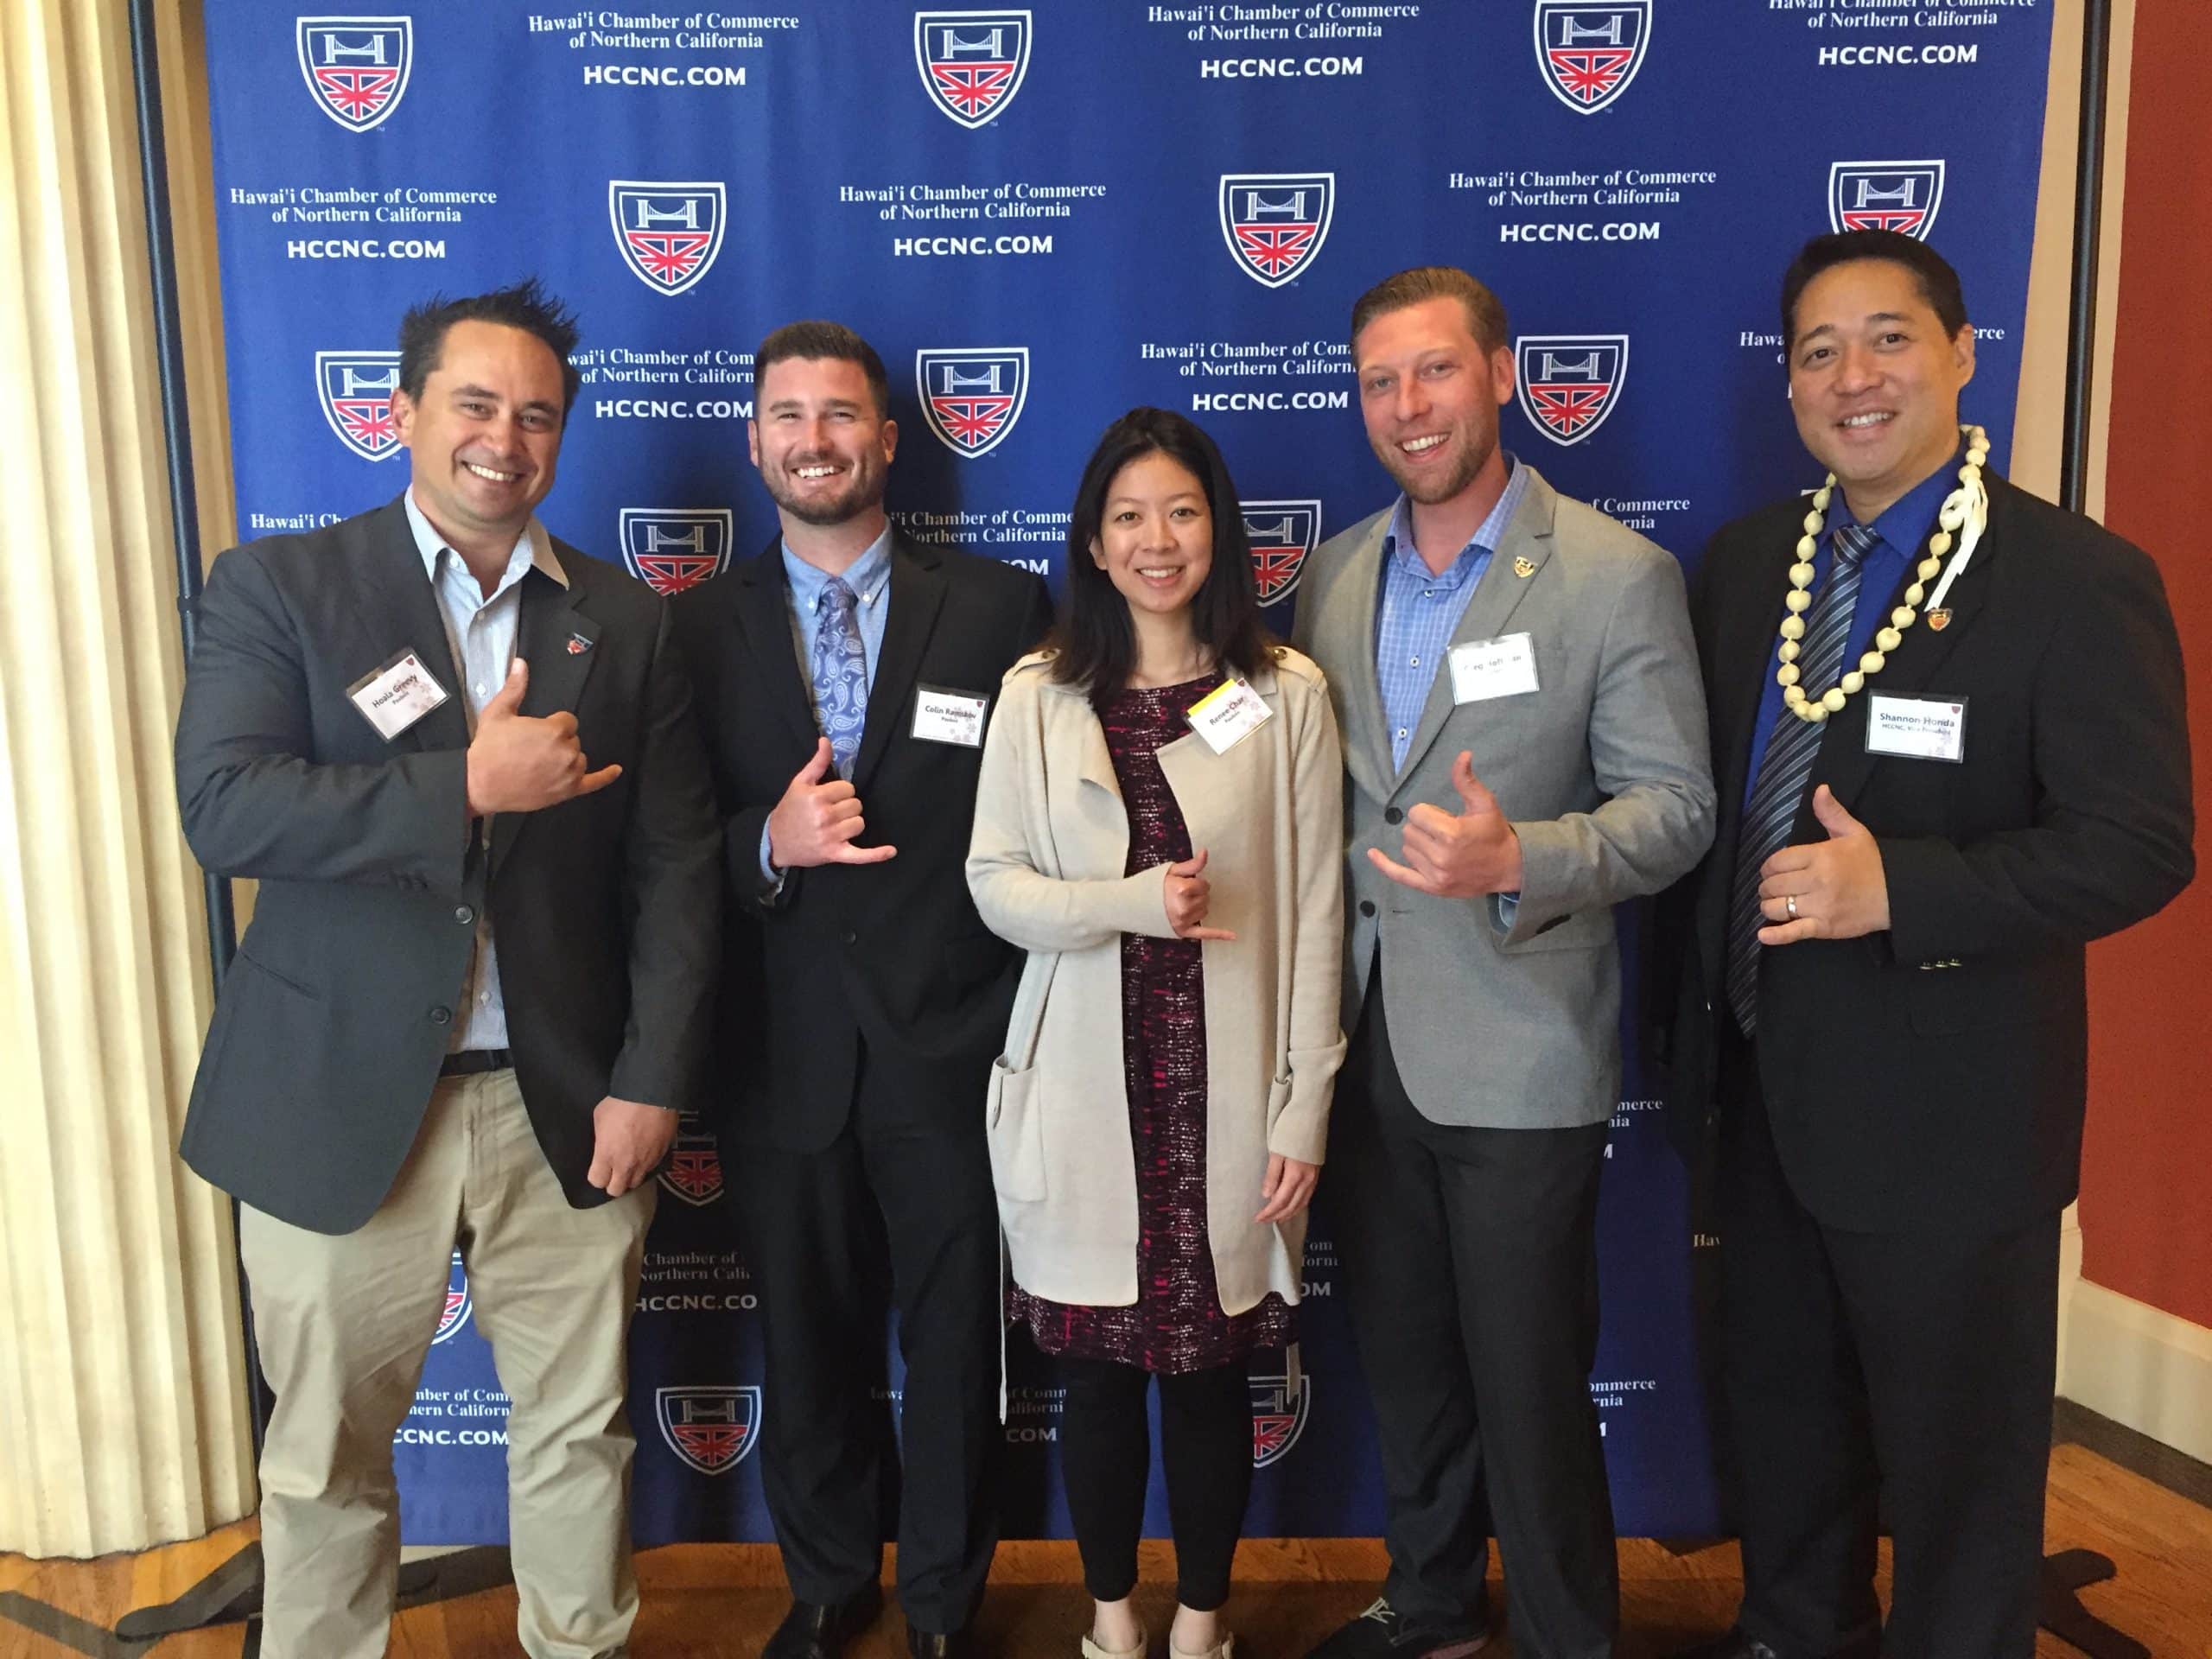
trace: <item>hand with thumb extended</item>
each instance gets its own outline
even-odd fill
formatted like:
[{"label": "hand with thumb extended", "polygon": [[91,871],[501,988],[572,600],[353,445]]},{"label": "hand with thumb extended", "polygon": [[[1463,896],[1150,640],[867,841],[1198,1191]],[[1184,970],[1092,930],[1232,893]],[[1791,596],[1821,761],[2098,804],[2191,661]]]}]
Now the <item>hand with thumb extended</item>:
[{"label": "hand with thumb extended", "polygon": [[1464,899],[1495,893],[1517,893],[1522,887],[1523,869],[1520,841],[1493,794],[1472,772],[1471,752],[1462,750],[1454,761],[1450,779],[1464,809],[1456,815],[1431,802],[1416,803],[1405,815],[1402,840],[1402,861],[1393,859],[1378,847],[1370,847],[1366,855],[1377,870],[1399,884],[1434,896]]},{"label": "hand with thumb extended", "polygon": [[1887,930],[1891,925],[1885,868],[1878,839],[1837,800],[1827,785],[1818,785],[1810,804],[1827,839],[1783,848],[1763,863],[1758,893],[1764,922],[1756,937],[1763,945],[1782,946],[1806,940],[1851,938]]},{"label": "hand with thumb extended", "polygon": [[1211,888],[1203,874],[1209,860],[1206,850],[1201,848],[1190,858],[1165,866],[1163,903],[1170,929],[1178,938],[1233,942],[1236,936],[1232,931],[1202,925],[1208,909]]},{"label": "hand with thumb extended", "polygon": [[473,818],[500,812],[536,810],[605,788],[620,777],[620,765],[591,771],[580,745],[576,717],[566,710],[539,718],[519,712],[530,678],[525,661],[517,657],[499,690],[484,707],[466,756],[467,810]]},{"label": "hand with thumb extended", "polygon": [[860,847],[854,843],[867,827],[862,805],[853,784],[832,772],[833,750],[830,739],[823,735],[805,763],[796,772],[768,818],[769,858],[778,870],[833,864],[880,863],[897,855],[894,846]]}]

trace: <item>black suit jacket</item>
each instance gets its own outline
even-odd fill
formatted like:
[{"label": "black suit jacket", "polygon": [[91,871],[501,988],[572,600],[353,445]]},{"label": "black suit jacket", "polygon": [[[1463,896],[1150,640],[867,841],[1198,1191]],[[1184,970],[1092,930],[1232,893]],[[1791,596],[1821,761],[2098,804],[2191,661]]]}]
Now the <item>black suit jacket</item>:
[{"label": "black suit jacket", "polygon": [[[2075,1193],[2086,1089],[2085,944],[2156,912],[2191,879],[2193,814],[2181,651],[2158,572],[2145,553],[1989,473],[1986,533],[1947,599],[1952,620],[1940,632],[1918,620],[1867,690],[1965,700],[1964,759],[1958,763],[1869,754],[1866,691],[1828,721],[1813,773],[1878,839],[1892,923],[1884,934],[1766,949],[1762,960],[1756,1053],[1777,1152],[1798,1198],[1825,1224],[1853,1230],[2007,1227],[2060,1208]],[[1754,723],[1805,504],[1794,496],[1726,525],[1712,539],[1691,592],[1707,698],[1720,817],[1711,855],[1664,902],[1653,958],[1664,970],[1683,963],[1672,1022],[1670,1102],[1680,1129],[1709,1124],[1720,1021],[1732,1020],[1723,990],[1726,929]],[[1808,796],[1792,842],[1822,840]]]},{"label": "black suit jacket", "polygon": [[887,623],[853,777],[868,821],[861,844],[895,846],[896,857],[880,864],[791,869],[772,895],[762,880],[758,854],[766,817],[815,750],[819,734],[796,651],[780,543],[675,601],[676,627],[696,683],[724,830],[728,899],[718,1088],[724,1122],[740,1138],[797,1151],[826,1147],[846,1123],[863,1039],[871,1062],[899,1075],[916,1127],[981,1130],[988,1064],[1002,1047],[1020,957],[982,925],[964,877],[981,751],[912,737],[917,683],[996,697],[1002,674],[1048,630],[1052,601],[1040,578],[992,560],[893,537]]},{"label": "black suit jacket", "polygon": [[[719,950],[717,826],[665,602],[622,572],[556,542],[568,589],[537,570],[524,576],[517,651],[530,664],[524,715],[573,711],[590,765],[625,767],[610,787],[540,811],[495,817],[488,851],[478,849],[465,795],[467,729],[459,674],[401,501],[325,529],[239,545],[215,561],[203,596],[176,734],[176,777],[185,834],[207,869],[260,882],[252,919],[217,1004],[191,1098],[181,1151],[196,1172],[256,1207],[317,1232],[346,1233],[364,1224],[385,1196],[416,1134],[452,1034],[480,910],[488,904],[517,1076],[541,1147],[575,1206],[605,1201],[586,1179],[594,1147],[593,1109],[606,1094],[687,1109],[701,1091]],[[347,698],[346,686],[412,647],[452,695],[407,731],[387,741]]]}]

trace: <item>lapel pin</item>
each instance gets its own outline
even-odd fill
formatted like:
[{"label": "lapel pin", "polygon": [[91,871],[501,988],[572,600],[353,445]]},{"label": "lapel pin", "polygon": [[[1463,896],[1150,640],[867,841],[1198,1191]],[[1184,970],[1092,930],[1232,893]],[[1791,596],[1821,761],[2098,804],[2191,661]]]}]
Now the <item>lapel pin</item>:
[{"label": "lapel pin", "polygon": [[1513,568],[1516,576],[1524,580],[1533,575],[1537,567],[1534,562],[1525,556],[1516,556],[1514,561]]},{"label": "lapel pin", "polygon": [[1925,615],[1925,622],[1931,632],[1941,632],[1948,626],[1952,619],[1952,612],[1948,608],[1929,610]]},{"label": "lapel pin", "polygon": [[567,643],[566,649],[569,655],[582,655],[591,648],[593,641],[580,632],[572,632]]}]

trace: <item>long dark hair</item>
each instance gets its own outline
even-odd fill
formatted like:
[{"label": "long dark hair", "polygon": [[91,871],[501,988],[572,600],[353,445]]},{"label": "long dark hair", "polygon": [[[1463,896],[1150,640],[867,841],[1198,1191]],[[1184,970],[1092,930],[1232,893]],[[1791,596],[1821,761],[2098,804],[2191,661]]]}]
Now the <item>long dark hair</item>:
[{"label": "long dark hair", "polygon": [[1090,556],[1091,543],[1099,537],[1109,488],[1124,467],[1149,454],[1161,453],[1186,468],[1203,486],[1212,524],[1211,567],[1190,606],[1195,638],[1223,668],[1249,677],[1269,655],[1274,644],[1260,620],[1255,580],[1239,500],[1218,447],[1198,425],[1175,411],[1140,406],[1109,425],[1087,462],[1079,484],[1069,527],[1066,601],[1062,616],[1046,642],[1056,681],[1084,686],[1096,702],[1122,690],[1135,668],[1135,639],[1127,601]]}]

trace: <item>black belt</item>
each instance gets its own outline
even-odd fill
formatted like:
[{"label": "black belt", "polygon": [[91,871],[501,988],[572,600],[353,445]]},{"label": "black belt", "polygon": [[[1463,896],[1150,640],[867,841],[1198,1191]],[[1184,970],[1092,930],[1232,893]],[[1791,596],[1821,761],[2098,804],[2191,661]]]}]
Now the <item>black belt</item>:
[{"label": "black belt", "polygon": [[444,1077],[474,1075],[512,1068],[513,1065],[512,1051],[506,1048],[474,1049],[448,1052],[441,1064],[440,1077]]}]

